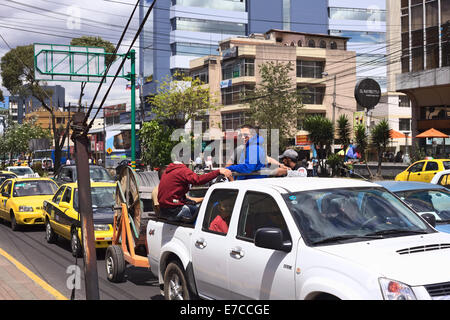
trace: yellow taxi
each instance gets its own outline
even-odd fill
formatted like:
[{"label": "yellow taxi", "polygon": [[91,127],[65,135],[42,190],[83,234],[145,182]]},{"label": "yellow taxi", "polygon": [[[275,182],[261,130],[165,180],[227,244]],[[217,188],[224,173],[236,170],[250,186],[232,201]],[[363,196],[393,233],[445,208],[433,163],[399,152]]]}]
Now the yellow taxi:
[{"label": "yellow taxi", "polygon": [[25,225],[44,224],[44,219],[43,202],[52,198],[54,193],[58,187],[56,183],[50,179],[46,178],[16,178],[5,180],[0,188],[0,218],[11,222],[11,227],[13,231],[17,231],[21,225]]},{"label": "yellow taxi", "polygon": [[423,160],[415,162],[404,171],[400,173],[396,176],[395,181],[412,181],[425,182],[430,183],[433,178],[438,172],[450,169],[450,159],[434,159],[430,160]]},{"label": "yellow taxi", "polygon": [[[48,243],[55,243],[59,236],[71,241],[71,249],[73,256],[80,257],[82,252],[81,233],[81,220],[79,214],[78,187],[77,183],[68,183],[62,185],[50,200],[44,203],[46,235],[46,239]],[[106,249],[112,243],[115,197],[116,183],[91,182],[91,192],[96,248],[102,248]]]},{"label": "yellow taxi", "polygon": [[10,171],[2,171],[4,170],[0,171],[0,187],[5,180],[10,179],[17,178],[17,175],[14,173]]}]

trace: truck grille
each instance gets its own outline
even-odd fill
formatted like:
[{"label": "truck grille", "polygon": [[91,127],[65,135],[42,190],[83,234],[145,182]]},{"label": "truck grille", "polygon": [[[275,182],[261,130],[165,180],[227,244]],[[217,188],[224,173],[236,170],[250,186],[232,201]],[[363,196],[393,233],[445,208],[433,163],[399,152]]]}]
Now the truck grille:
[{"label": "truck grille", "polygon": [[421,246],[416,247],[408,248],[396,251],[399,255],[408,254],[423,252],[429,251],[446,249],[450,249],[450,244],[435,244],[431,245]]},{"label": "truck grille", "polygon": [[443,283],[430,285],[426,285],[425,287],[431,297],[436,297],[449,296],[450,299],[450,282],[446,282],[448,283]]}]

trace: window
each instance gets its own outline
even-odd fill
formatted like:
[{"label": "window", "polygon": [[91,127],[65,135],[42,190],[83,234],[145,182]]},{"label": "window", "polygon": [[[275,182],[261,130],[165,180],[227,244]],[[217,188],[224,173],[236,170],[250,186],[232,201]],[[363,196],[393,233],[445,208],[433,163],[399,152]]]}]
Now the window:
[{"label": "window", "polygon": [[321,49],[322,48],[326,48],[326,42],[323,40],[321,40],[319,45]]},{"label": "window", "polygon": [[61,199],[63,193],[65,189],[65,187],[61,187],[57,192],[52,199],[52,202],[56,203],[54,204],[59,204],[59,202]]},{"label": "window", "polygon": [[231,217],[238,193],[238,190],[216,189],[211,195],[209,199],[204,218],[202,228],[203,231],[216,233],[226,235],[228,231],[229,224]]},{"label": "window", "polygon": [[335,30],[330,30],[330,35],[334,36],[349,37],[351,42],[368,43],[376,43],[378,44],[386,42],[386,33],[381,32],[361,31],[357,31]]},{"label": "window", "polygon": [[411,119],[407,118],[403,119],[399,119],[399,130],[402,131],[410,131],[411,129]]},{"label": "window", "polygon": [[72,189],[69,187],[67,187],[63,197],[61,201],[64,202],[70,203],[71,199],[71,197]]},{"label": "window", "polygon": [[305,86],[302,86],[298,87],[299,92],[302,96],[302,100],[303,104],[321,105],[323,102],[326,88],[323,86],[317,87]]},{"label": "window", "polygon": [[297,47],[302,47],[303,45],[302,40],[298,40],[297,45],[299,46]]},{"label": "window", "polygon": [[317,78],[319,79],[323,77],[322,72],[323,74],[325,62],[323,61],[313,61],[301,60],[297,60],[297,77],[306,78]]},{"label": "window", "polygon": [[333,50],[336,50],[337,48],[337,43],[334,41],[333,40],[330,44],[330,48]]},{"label": "window", "polygon": [[177,17],[171,20],[172,28],[173,31],[177,30],[197,32],[214,33],[220,34],[241,35],[245,36],[247,27],[245,23],[237,23],[217,21],[188,18]]},{"label": "window", "polygon": [[239,59],[234,61],[230,62],[224,64],[222,68],[222,80],[226,80],[239,77],[248,76],[255,76],[255,66],[254,59]]},{"label": "window", "polygon": [[200,57],[203,56],[214,55],[218,54],[218,46],[193,43],[180,42],[176,42],[171,44],[171,49],[172,55],[196,56]]},{"label": "window", "polygon": [[408,172],[414,173],[417,172],[421,172],[424,166],[425,162],[420,162],[416,164],[415,164],[408,169]]},{"label": "window", "polygon": [[442,175],[442,176],[439,180],[438,184],[444,186],[448,188],[449,186],[450,188],[450,174],[444,174],[446,175]]},{"label": "window", "polygon": [[409,108],[410,106],[410,101],[408,97],[409,96],[399,96],[399,107],[405,107]]},{"label": "window", "polygon": [[438,163],[433,161],[428,161],[426,166],[425,171],[438,171],[439,169]]},{"label": "window", "polygon": [[246,12],[246,0],[172,0],[172,6],[177,5],[189,7],[195,7],[224,10],[239,12]]},{"label": "window", "polygon": [[335,20],[355,20],[371,22],[386,22],[386,10],[372,9],[347,8],[333,7],[329,7],[329,18]]},{"label": "window", "polygon": [[254,242],[255,232],[261,228],[278,228],[282,230],[283,234],[283,241],[290,240],[289,232],[281,211],[280,210],[275,200],[268,194],[250,191],[245,194],[239,218],[237,238],[240,239]]},{"label": "window", "polygon": [[11,191],[12,181],[8,181],[3,187],[1,192],[2,194],[2,196],[9,197],[10,197],[11,193]]},{"label": "window", "polygon": [[246,112],[234,112],[230,113],[223,113],[222,116],[222,130],[225,131],[229,130],[230,131],[235,131],[241,127],[243,125],[248,122],[249,118],[245,113]]},{"label": "window", "polygon": [[313,48],[315,48],[315,41],[311,39],[311,40],[308,41],[308,47]]},{"label": "window", "polygon": [[192,71],[190,74],[191,77],[195,80],[195,79],[199,79],[202,83],[209,83],[209,71],[208,67],[206,67],[199,70]]},{"label": "window", "polygon": [[73,176],[72,170],[69,168],[63,168],[61,171],[60,177],[59,179],[63,181],[69,182],[73,182],[74,181]]},{"label": "window", "polygon": [[222,104],[225,105],[230,105],[237,104],[241,103],[242,97],[247,93],[254,90],[254,86],[252,85],[239,85],[237,86],[232,86],[227,88],[221,89],[222,99]]}]

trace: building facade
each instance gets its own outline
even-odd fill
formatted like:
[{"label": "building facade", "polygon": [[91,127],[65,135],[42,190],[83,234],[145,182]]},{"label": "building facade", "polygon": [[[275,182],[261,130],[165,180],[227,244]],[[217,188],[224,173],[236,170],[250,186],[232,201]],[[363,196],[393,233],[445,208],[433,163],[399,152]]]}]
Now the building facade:
[{"label": "building facade", "polygon": [[[273,28],[314,33],[321,33],[326,34],[328,30],[327,7],[327,0],[308,1],[304,0],[161,0],[156,3],[141,35],[140,42],[140,75],[144,82],[143,95],[146,96],[156,91],[157,83],[177,71],[184,71],[189,69],[189,62],[193,59],[207,55],[218,55],[218,43],[230,37],[247,36],[253,33],[261,33]],[[141,7],[141,19],[144,15],[144,7]],[[146,0],[144,4],[149,5],[152,1]]]},{"label": "building facade", "polygon": [[[411,128],[413,137],[429,129],[434,128],[450,136],[450,34],[449,30],[450,18],[450,1],[446,0],[402,0],[400,4],[401,26],[401,73],[396,75],[396,90],[408,95],[412,106],[412,121]],[[434,147],[432,139],[419,139],[413,138],[413,144],[417,144],[421,147],[440,156],[448,157],[450,153],[450,139],[434,139]]]},{"label": "building facade", "polygon": [[[356,81],[356,76],[354,72],[336,78],[336,89],[333,75],[341,74],[349,68],[356,68],[355,52],[347,50],[347,38],[326,35],[277,30],[271,30],[263,34],[253,34],[249,37],[236,37],[220,42],[219,47],[219,55],[198,58],[190,62],[190,76],[198,77],[209,86],[212,99],[218,102],[219,108],[209,113],[202,119],[212,134],[211,139],[216,139],[227,136],[227,132],[234,132],[243,124],[247,122],[246,113],[248,106],[242,100],[242,93],[252,90],[261,83],[260,67],[268,61],[286,63],[291,62],[294,67],[290,74],[295,87],[303,93],[304,115],[319,115],[332,119],[334,93],[336,92],[336,101],[335,116],[336,120],[342,114],[346,114],[349,119],[353,119],[353,114],[356,110],[356,100],[352,97]],[[292,141],[298,135],[306,135],[302,128],[301,118],[297,124],[297,128],[293,128]]]}]

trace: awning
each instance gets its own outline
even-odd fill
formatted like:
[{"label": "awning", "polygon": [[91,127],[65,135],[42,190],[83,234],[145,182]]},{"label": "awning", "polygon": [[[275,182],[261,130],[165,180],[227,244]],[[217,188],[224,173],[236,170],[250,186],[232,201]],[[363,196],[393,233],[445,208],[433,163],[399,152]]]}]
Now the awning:
[{"label": "awning", "polygon": [[403,139],[401,138],[405,139],[406,137],[406,135],[402,133],[392,129],[390,131],[390,137],[393,139]]},{"label": "awning", "polygon": [[433,128],[430,129],[416,136],[416,138],[449,138],[449,136]]}]

